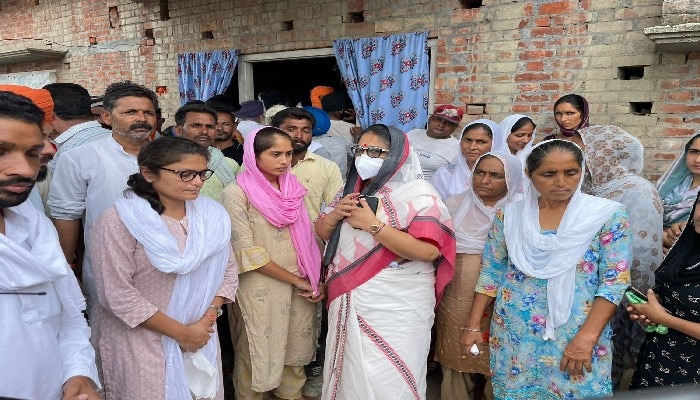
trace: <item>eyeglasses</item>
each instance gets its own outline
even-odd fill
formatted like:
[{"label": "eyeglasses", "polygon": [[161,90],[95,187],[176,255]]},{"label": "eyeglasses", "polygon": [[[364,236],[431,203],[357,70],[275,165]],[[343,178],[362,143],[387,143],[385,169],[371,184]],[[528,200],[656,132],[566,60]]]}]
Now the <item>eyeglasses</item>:
[{"label": "eyeglasses", "polygon": [[358,157],[365,153],[371,158],[377,158],[384,154],[389,152],[389,150],[374,146],[366,146],[354,145],[349,148],[352,156]]},{"label": "eyeglasses", "polygon": [[193,180],[197,175],[203,181],[207,180],[213,175],[214,171],[210,169],[206,169],[201,171],[188,170],[184,170],[180,171],[167,168],[163,167],[158,168],[164,170],[165,170],[179,175],[181,180],[184,182],[189,182]]}]

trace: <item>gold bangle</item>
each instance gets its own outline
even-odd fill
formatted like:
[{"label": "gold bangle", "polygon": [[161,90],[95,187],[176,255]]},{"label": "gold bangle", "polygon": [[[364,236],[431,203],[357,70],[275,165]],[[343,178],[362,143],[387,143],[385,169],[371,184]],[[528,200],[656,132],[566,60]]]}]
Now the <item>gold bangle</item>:
[{"label": "gold bangle", "polygon": [[480,333],[482,333],[482,330],[480,329],[475,329],[464,327],[459,328],[464,331]]}]

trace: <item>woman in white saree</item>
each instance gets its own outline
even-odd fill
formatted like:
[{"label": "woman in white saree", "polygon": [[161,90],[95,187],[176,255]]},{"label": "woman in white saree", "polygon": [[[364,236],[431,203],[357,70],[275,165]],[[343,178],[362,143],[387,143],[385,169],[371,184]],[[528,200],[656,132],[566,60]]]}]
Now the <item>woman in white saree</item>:
[{"label": "woman in white saree", "polygon": [[[345,188],[314,224],[320,238],[330,239],[324,261],[328,267],[329,329],[324,370],[323,399],[424,399],[426,391],[427,358],[435,307],[446,285],[452,277],[455,254],[455,239],[447,209],[432,186],[421,178],[420,164],[403,133],[382,125],[372,125],[365,130],[352,150],[356,159],[350,169]],[[376,214],[371,209],[372,197],[379,198]],[[369,201],[359,195],[371,196]]]}]

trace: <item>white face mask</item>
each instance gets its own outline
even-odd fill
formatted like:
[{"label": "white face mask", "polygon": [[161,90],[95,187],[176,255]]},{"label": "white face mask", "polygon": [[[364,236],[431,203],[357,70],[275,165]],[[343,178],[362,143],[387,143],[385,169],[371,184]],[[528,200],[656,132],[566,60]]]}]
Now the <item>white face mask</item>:
[{"label": "white face mask", "polygon": [[358,174],[361,178],[363,180],[371,179],[377,175],[382,165],[383,165],[384,159],[380,158],[372,158],[363,153],[358,157],[355,158],[355,166]]}]

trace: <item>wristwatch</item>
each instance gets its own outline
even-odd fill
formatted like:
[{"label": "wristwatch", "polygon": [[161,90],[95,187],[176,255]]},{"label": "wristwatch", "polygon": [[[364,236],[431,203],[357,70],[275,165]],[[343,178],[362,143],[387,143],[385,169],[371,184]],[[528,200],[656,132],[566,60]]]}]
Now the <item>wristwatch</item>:
[{"label": "wristwatch", "polygon": [[370,231],[369,233],[373,236],[375,236],[377,234],[384,228],[385,224],[386,223],[379,223],[370,225]]},{"label": "wristwatch", "polygon": [[207,308],[209,309],[213,309],[217,312],[216,313],[217,318],[221,316],[223,313],[223,309],[220,307],[215,306],[217,305],[212,304]]}]

